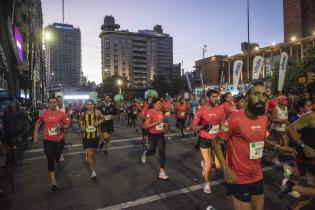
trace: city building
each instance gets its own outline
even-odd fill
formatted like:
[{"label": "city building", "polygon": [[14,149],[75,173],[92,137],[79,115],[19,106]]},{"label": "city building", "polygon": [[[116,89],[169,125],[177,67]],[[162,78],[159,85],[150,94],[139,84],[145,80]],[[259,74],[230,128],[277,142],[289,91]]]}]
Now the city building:
[{"label": "city building", "polygon": [[80,86],[81,62],[81,32],[79,28],[75,28],[73,25],[58,23],[53,23],[52,25],[48,25],[45,29],[45,50],[46,74],[46,83],[47,89],[52,90],[62,87],[62,89],[71,90],[79,90]]},{"label": "city building", "polygon": [[18,0],[14,1],[9,0],[7,1],[0,1],[0,12],[0,52],[1,56],[0,61],[0,89],[8,91],[10,97],[30,99],[33,103],[35,107],[37,101],[44,100],[44,85],[43,81],[44,77],[44,63],[42,47],[42,27],[43,23],[41,1],[39,0]]},{"label": "city building", "polygon": [[114,17],[110,16],[105,16],[104,23],[101,27],[102,31],[99,36],[101,39],[102,65],[102,75],[103,81],[107,78],[114,75],[127,78],[129,92],[133,90],[135,95],[142,93],[146,89],[150,87],[151,82],[154,78],[156,76],[160,74],[169,74],[173,68],[173,39],[167,34],[163,33],[162,26],[157,25],[151,30],[140,30],[137,32],[130,32],[127,30],[119,30],[120,26],[115,23]]},{"label": "city building", "polygon": [[283,0],[284,25],[284,42],[288,42],[292,39],[301,39],[313,35],[315,31],[315,0]]}]

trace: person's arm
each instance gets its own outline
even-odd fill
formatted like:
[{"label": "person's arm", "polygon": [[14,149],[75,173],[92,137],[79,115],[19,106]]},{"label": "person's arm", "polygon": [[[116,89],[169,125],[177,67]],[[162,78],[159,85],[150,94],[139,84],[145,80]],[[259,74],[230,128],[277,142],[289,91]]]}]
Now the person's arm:
[{"label": "person's arm", "polygon": [[36,144],[39,140],[39,136],[38,131],[40,126],[43,121],[41,116],[39,116],[39,117],[35,124],[34,133],[33,139]]},{"label": "person's arm", "polygon": [[66,129],[70,127],[70,120],[66,114],[64,112],[64,116],[62,120],[62,123],[57,125],[57,127],[59,127],[63,129]]},{"label": "person's arm", "polygon": [[309,126],[310,122],[311,122],[315,121],[315,116],[314,112],[304,115],[299,119],[287,127],[286,131],[293,141],[295,142],[302,147],[304,154],[305,152],[306,157],[311,158],[315,157],[315,150],[312,148],[306,145],[305,145],[297,131],[308,126]]},{"label": "person's arm", "polygon": [[191,123],[191,129],[195,132],[199,132],[201,130],[201,126],[200,128],[199,124],[201,117],[201,110],[198,110],[194,116],[194,117]]},{"label": "person's arm", "polygon": [[95,112],[97,120],[95,123],[95,126],[97,126],[104,122],[105,120],[103,115],[100,111],[96,109]]},{"label": "person's arm", "polygon": [[144,126],[145,129],[148,129],[153,127],[163,122],[162,120],[159,120],[155,122],[151,123],[150,124],[151,119],[149,115],[147,115],[143,126]]}]

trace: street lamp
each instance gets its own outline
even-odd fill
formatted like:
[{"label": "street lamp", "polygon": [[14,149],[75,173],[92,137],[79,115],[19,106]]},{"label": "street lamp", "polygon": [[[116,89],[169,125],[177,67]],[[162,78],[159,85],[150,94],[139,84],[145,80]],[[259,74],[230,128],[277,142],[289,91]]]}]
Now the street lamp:
[{"label": "street lamp", "polygon": [[296,39],[296,37],[294,35],[292,38],[291,36],[291,41],[295,41]]},{"label": "street lamp", "polygon": [[121,94],[121,86],[123,83],[123,81],[119,79],[117,80],[117,84],[119,87],[119,94]]},{"label": "street lamp", "polygon": [[206,49],[207,45],[204,45],[202,49],[203,49],[203,63],[202,76],[201,80],[203,88],[203,96],[205,97],[206,96],[205,89],[204,75],[205,69],[205,57]]}]

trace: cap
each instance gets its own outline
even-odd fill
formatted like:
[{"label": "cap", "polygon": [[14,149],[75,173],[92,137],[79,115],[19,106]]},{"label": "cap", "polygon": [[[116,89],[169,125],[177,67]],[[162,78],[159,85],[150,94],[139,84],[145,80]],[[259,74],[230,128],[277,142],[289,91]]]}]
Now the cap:
[{"label": "cap", "polygon": [[251,81],[250,82],[247,87],[245,93],[247,94],[254,86],[259,85],[264,85],[264,82],[263,81],[258,79],[255,79]]},{"label": "cap", "polygon": [[288,99],[285,95],[281,95],[277,97],[278,102],[280,100],[287,100]]}]

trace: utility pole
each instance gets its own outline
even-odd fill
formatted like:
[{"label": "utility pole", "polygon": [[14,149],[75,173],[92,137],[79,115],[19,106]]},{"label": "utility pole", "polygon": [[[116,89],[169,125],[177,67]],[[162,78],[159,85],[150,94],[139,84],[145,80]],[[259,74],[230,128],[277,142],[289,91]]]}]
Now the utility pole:
[{"label": "utility pole", "polygon": [[64,25],[64,0],[62,0],[62,21]]},{"label": "utility pole", "polygon": [[250,27],[249,23],[250,25],[249,20],[250,22],[249,13],[249,0],[247,0],[247,51],[248,49],[247,54],[247,82],[249,82],[250,78],[249,79],[250,75],[249,71],[250,65],[249,66],[250,59],[250,49],[251,51],[250,46]]},{"label": "utility pole", "polygon": [[203,96],[205,97],[206,96],[205,89],[205,82],[204,78],[205,66],[205,57],[206,49],[207,45],[204,45],[203,50],[203,63],[202,76],[201,81],[202,79],[201,83],[202,81],[203,91]]}]

